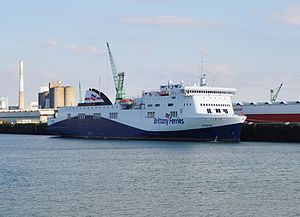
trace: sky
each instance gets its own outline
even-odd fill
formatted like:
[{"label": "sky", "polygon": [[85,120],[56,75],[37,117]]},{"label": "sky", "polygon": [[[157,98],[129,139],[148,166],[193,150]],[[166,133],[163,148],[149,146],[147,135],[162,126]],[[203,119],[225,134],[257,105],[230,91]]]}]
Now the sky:
[{"label": "sky", "polygon": [[125,72],[125,90],[127,96],[140,96],[142,90],[158,89],[160,85],[164,84],[171,80],[175,83],[183,80],[187,83],[199,81],[202,61],[202,72],[206,73],[209,86],[232,87],[239,90],[232,101],[270,101],[270,90],[284,83],[277,100],[300,100],[300,58],[300,1],[292,0],[253,0],[249,1],[233,0],[212,0],[208,1],[196,0],[109,0],[28,0],[24,1],[14,0],[0,0],[0,96],[8,96],[10,105],[18,104],[18,60],[24,60],[25,99],[27,105],[32,101],[37,101],[37,94],[42,86],[48,85],[49,82],[61,80],[64,85],[71,85],[78,88],[79,80],[84,90],[91,87],[99,88],[110,97],[114,99],[115,91],[105,42],[109,42],[118,70]]}]

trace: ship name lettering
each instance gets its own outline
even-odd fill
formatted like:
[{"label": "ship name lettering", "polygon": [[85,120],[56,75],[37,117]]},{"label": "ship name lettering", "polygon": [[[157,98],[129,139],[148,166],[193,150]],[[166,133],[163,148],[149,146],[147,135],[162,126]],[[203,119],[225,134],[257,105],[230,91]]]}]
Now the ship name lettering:
[{"label": "ship name lettering", "polygon": [[180,118],[154,118],[154,122],[155,126],[157,124],[168,125],[166,126],[170,125],[173,125],[184,124],[184,119]]}]

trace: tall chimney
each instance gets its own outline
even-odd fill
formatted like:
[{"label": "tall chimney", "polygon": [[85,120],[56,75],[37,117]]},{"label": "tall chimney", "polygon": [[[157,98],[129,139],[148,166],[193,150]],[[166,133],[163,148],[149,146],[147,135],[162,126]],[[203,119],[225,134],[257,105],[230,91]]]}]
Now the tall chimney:
[{"label": "tall chimney", "polygon": [[19,61],[19,108],[20,110],[24,110],[25,99],[24,98],[24,84],[23,65],[23,61]]}]

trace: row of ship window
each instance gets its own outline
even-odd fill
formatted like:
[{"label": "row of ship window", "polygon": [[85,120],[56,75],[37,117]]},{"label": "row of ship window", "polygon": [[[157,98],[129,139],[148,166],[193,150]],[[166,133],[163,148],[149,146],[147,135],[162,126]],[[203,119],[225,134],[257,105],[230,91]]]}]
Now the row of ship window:
[{"label": "row of ship window", "polygon": [[233,92],[227,91],[214,91],[200,90],[186,90],[186,92],[187,94],[192,93],[207,93],[212,94],[210,93],[215,94],[233,94]]},{"label": "row of ship window", "polygon": [[[170,113],[168,116],[166,113],[166,117],[172,117],[170,118],[178,117],[178,112],[176,111],[170,111]],[[147,114],[147,118],[154,118],[155,116],[155,112],[148,112]]]},{"label": "row of ship window", "polygon": [[[208,108],[207,109],[207,113],[212,113],[212,109]],[[221,113],[221,109],[215,109],[216,113]],[[227,114],[228,114],[228,110],[226,109],[222,109],[223,112]]]},{"label": "row of ship window", "polygon": [[[117,119],[118,117],[118,113],[116,112],[111,112],[113,113],[109,113],[109,118],[112,119]],[[94,114],[90,117],[93,119],[101,119],[101,113],[92,113]],[[85,113],[78,113],[78,119],[87,119],[87,117]],[[71,119],[71,117],[72,119],[71,114],[67,114],[67,119]]]},{"label": "row of ship window", "polygon": [[[204,103],[200,103],[200,106],[219,106],[226,107],[230,107],[230,104],[220,104]],[[184,106],[190,106],[193,104],[191,103],[184,103]],[[169,107],[175,105],[172,103],[168,103],[168,105]],[[148,107],[153,107],[153,104],[148,104]],[[160,107],[160,104],[155,104],[155,107]]]},{"label": "row of ship window", "polygon": [[230,104],[216,104],[204,103],[200,103],[200,106],[217,106],[230,107]]},{"label": "row of ship window", "polygon": [[[215,111],[215,113],[222,113],[222,110],[223,112],[223,113],[228,114],[228,110],[226,109],[224,109],[220,110],[222,109],[214,109]],[[178,112],[176,111],[171,111],[170,113],[170,117],[178,117]],[[147,114],[147,118],[154,118],[155,114],[155,112],[148,112]],[[207,111],[208,114],[213,113],[211,108],[208,108]]]},{"label": "row of ship window", "polygon": [[[118,113],[116,112],[111,112],[113,113],[109,113],[109,118],[112,119],[117,119],[118,117]],[[92,119],[101,119],[101,113],[93,113]],[[85,113],[78,113],[78,119],[87,119],[87,117]],[[178,112],[176,111],[170,111],[170,117],[178,117]],[[154,118],[155,116],[155,112],[148,112],[147,114],[147,118]],[[215,109],[216,113],[221,113],[221,109]],[[207,113],[212,113],[212,109],[208,108],[207,111]],[[228,110],[226,109],[222,109],[223,112],[227,114],[228,114]],[[67,114],[67,118],[70,119],[71,119],[71,114]]]},{"label": "row of ship window", "polygon": [[[87,117],[91,117],[93,119],[101,119],[101,113],[94,113],[93,116],[86,116],[86,114],[84,113],[78,113],[78,119],[83,120],[83,119],[87,119]],[[109,118],[112,119],[117,119],[118,117],[118,113],[116,112],[111,112],[113,113],[109,113]],[[178,117],[178,112],[176,111],[170,111],[170,117]],[[147,114],[147,118],[154,118],[155,114],[155,112],[148,112]],[[67,119],[72,119],[71,114],[67,114]]]},{"label": "row of ship window", "polygon": [[[168,105],[169,107],[175,105],[172,103],[168,103]],[[146,106],[150,107],[153,107],[153,104],[149,104]],[[160,104],[155,104],[155,107],[160,107]]]}]

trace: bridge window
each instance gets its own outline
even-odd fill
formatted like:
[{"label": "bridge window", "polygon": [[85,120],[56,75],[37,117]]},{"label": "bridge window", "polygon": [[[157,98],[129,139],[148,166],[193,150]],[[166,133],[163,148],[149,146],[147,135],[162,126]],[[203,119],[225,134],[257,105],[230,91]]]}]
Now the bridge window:
[{"label": "bridge window", "polygon": [[223,109],[223,112],[227,114],[228,114],[228,110],[227,109]]},{"label": "bridge window", "polygon": [[207,110],[207,113],[212,113],[211,109],[209,107]]}]

